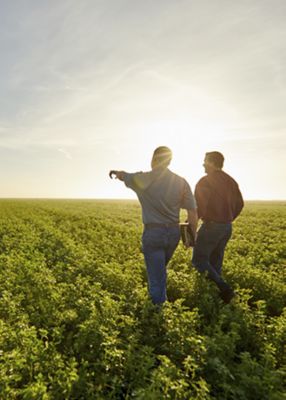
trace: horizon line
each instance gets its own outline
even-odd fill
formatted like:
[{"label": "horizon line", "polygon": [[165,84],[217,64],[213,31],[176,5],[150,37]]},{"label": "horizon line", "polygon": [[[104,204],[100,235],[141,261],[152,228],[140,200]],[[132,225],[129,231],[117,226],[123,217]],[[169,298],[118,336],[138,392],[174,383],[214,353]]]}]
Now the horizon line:
[{"label": "horizon line", "polygon": [[[3,200],[85,200],[106,201],[134,201],[139,202],[139,200],[138,199],[126,198],[122,198],[92,197],[1,197],[0,195],[0,201]],[[286,202],[286,199],[244,199],[244,201],[249,202]]]}]

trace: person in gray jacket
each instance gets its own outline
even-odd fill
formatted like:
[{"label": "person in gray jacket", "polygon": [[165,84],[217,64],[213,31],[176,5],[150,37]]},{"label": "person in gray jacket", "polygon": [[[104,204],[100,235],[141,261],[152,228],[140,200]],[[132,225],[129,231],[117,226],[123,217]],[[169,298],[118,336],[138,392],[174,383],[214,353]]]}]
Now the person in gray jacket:
[{"label": "person in gray jacket", "polygon": [[116,178],[124,182],[127,187],[131,189],[136,193],[142,208],[142,218],[144,226],[142,238],[142,247],[147,270],[149,294],[154,304],[163,304],[167,299],[166,291],[167,277],[167,265],[171,258],[180,240],[180,228],[179,223],[180,209],[187,209],[188,221],[195,237],[197,226],[197,216],[196,203],[190,187],[185,179],[170,171],[168,167],[172,158],[172,152],[167,146],[160,146],[154,151],[151,163],[151,171],[147,172],[128,173],[124,171],[112,170],[110,173],[111,178],[114,174]]}]

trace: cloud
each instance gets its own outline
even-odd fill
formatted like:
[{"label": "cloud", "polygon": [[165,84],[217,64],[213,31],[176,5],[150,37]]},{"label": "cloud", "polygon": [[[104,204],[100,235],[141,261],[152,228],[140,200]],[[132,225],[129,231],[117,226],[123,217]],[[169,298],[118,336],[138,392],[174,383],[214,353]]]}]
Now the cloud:
[{"label": "cloud", "polygon": [[64,154],[65,158],[70,159],[68,160],[72,160],[72,158],[71,153],[66,150],[62,148],[58,148],[57,151],[63,154]]},{"label": "cloud", "polygon": [[192,2],[185,0],[173,0],[135,2],[131,0],[87,0],[80,2],[74,0],[50,1],[46,3],[28,0],[17,4],[6,2],[0,16],[0,44],[2,56],[0,70],[0,146],[4,149],[15,149],[20,154],[61,154],[57,161],[84,159],[90,147],[96,160],[103,160],[103,154],[108,153],[111,145],[127,159],[133,146],[177,135],[176,140],[185,135],[185,149],[190,139],[194,148],[199,141],[204,146],[203,136],[197,133],[205,130],[216,140],[248,142],[250,137],[257,142],[269,139],[282,143],[286,120],[285,110],[286,82],[284,71],[286,66],[285,50],[286,28],[284,21],[286,13],[286,2],[277,0],[273,3],[255,0],[248,2],[232,2],[221,0],[219,9],[215,1],[207,0]]}]

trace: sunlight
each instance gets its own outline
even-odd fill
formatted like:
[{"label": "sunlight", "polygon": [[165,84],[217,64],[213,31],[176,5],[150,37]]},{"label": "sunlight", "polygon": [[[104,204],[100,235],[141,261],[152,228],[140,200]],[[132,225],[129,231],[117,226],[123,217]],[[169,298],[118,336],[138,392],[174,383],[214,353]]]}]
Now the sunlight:
[{"label": "sunlight", "polygon": [[192,119],[188,115],[175,119],[164,119],[147,123],[142,127],[142,135],[146,140],[140,144],[140,158],[136,158],[137,166],[149,164],[151,156],[155,148],[161,145],[165,145],[171,148],[173,155],[173,159],[171,165],[171,169],[175,172],[187,178],[192,184],[204,174],[202,166],[204,155],[206,151],[214,150],[222,151],[223,147],[223,142],[226,135],[223,125],[216,124],[197,119]]}]

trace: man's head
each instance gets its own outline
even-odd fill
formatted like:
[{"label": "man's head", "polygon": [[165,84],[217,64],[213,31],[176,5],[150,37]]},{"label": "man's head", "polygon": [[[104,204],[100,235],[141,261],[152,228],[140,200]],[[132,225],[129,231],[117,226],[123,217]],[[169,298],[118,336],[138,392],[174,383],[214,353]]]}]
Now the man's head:
[{"label": "man's head", "polygon": [[161,147],[156,148],[153,154],[151,165],[152,169],[155,168],[162,167],[167,168],[171,161],[172,157],[172,152],[168,147],[164,146],[159,146]]},{"label": "man's head", "polygon": [[214,151],[212,152],[207,152],[205,155],[204,164],[203,164],[206,173],[209,173],[213,171],[220,170],[223,168],[224,158],[224,157],[220,152]]}]

